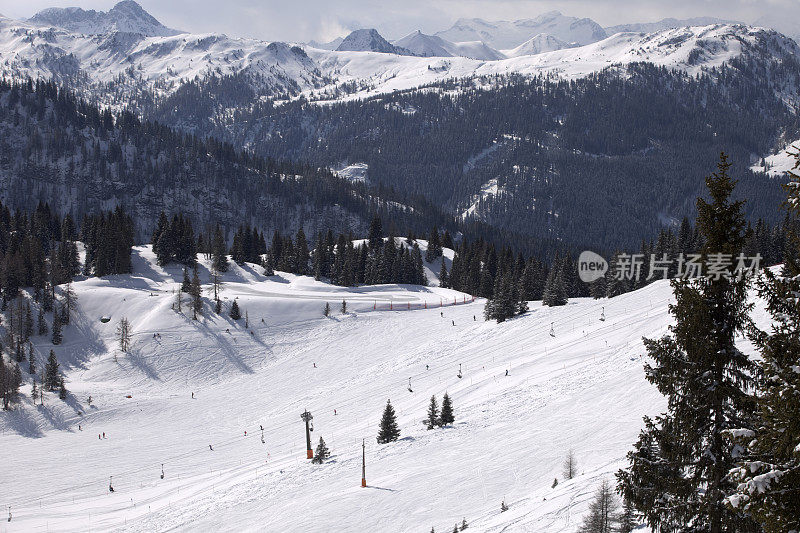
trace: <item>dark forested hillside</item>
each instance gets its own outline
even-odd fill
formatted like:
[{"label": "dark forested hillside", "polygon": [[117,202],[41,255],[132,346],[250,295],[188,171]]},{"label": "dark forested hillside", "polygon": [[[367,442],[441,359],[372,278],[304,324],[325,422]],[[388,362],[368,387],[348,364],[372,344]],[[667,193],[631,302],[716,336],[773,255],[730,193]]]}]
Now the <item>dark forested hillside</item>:
[{"label": "dark forested hillside", "polygon": [[270,102],[238,108],[229,119],[208,111],[198,114],[198,102],[237,101],[242,97],[234,80],[187,84],[150,113],[159,119],[180,126],[191,115],[193,131],[249,146],[256,153],[271,157],[301,159],[321,165],[366,162],[370,182],[424,197],[458,217],[466,210],[491,225],[530,236],[558,239],[574,246],[589,245],[601,248],[631,247],[693,212],[709,164],[724,150],[730,154],[739,195],[748,199],[747,216],[774,222],[781,197],[779,181],[747,170],[755,156],[771,152],[780,140],[795,140],[800,126],[794,109],[780,97],[780,90],[799,84],[800,68],[792,57],[775,64],[740,58],[719,69],[710,69],[698,77],[644,63],[610,69],[579,80],[511,77],[453,81],[441,85],[349,103],[311,104],[301,101],[274,107]]},{"label": "dark forested hillside", "polygon": [[325,170],[301,163],[277,162],[235,150],[229,143],[182,134],[155,122],[141,121],[132,113],[101,111],[53,84],[44,82],[0,83],[0,191],[3,201],[12,208],[30,209],[45,201],[57,211],[79,220],[85,215],[120,205],[135,219],[138,241],[147,240],[160,211],[182,211],[200,228],[218,224],[230,233],[243,223],[257,226],[263,231],[293,231],[302,226],[311,234],[327,228],[363,233],[374,213],[379,213],[403,231],[424,231],[432,226],[450,223],[437,209],[418,202],[413,209],[404,205],[404,198],[386,189],[372,189],[337,178]]}]

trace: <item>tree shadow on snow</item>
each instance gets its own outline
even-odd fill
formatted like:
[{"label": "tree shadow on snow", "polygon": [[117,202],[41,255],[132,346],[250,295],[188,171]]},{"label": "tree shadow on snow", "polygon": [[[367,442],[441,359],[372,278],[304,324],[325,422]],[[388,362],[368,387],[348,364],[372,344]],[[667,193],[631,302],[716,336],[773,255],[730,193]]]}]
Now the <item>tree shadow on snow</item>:
[{"label": "tree shadow on snow", "polygon": [[[36,421],[29,411],[19,406],[12,411],[3,411],[8,421],[8,425],[9,429],[24,437],[31,438],[40,438],[44,436]],[[36,406],[42,410],[45,409],[40,406]]]},{"label": "tree shadow on snow", "polygon": [[150,379],[157,381],[161,381],[160,377],[154,368],[147,362],[146,357],[143,356],[140,349],[134,346],[130,349],[128,353],[123,354],[124,358],[129,361],[131,365],[137,369]]}]

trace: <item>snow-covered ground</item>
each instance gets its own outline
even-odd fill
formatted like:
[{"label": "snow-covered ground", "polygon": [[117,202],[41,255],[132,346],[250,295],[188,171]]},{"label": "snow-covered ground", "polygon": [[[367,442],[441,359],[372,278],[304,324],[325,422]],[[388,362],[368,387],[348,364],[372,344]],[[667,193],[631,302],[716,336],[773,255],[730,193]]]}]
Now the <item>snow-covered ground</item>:
[{"label": "snow-covered ground", "polygon": [[[790,170],[794,169],[797,160],[796,155],[800,150],[800,138],[797,141],[790,143],[788,147],[775,153],[763,157],[749,168],[754,172],[764,172],[773,177],[783,178]],[[766,162],[766,168],[762,165]]]},{"label": "snow-covered ground", "polygon": [[[255,265],[231,266],[223,290],[226,306],[236,297],[251,326],[209,312],[197,322],[172,309],[180,268],[158,268],[148,247],[134,249],[134,275],[77,281],[78,308],[63,345],[54,347],[64,367],[70,396],[65,403],[48,393],[44,405],[31,406],[28,381],[23,406],[0,415],[0,449],[4,450],[2,510],[11,505],[12,522],[0,521],[0,531],[396,531],[448,531],[465,517],[475,531],[575,531],[599,482],[620,468],[641,426],[641,415],[661,412],[665,401],[644,379],[641,336],[661,336],[670,321],[665,309],[672,293],[664,281],[610,300],[576,300],[553,310],[532,301],[529,314],[500,324],[481,320],[483,303],[444,288],[390,285],[349,289],[283,273],[266,279]],[[421,423],[431,395],[453,397],[457,422],[452,427],[427,431]],[[328,463],[315,466],[305,459],[304,408],[314,415],[314,446],[322,435],[334,455]],[[395,405],[402,434],[399,441],[379,446],[374,439],[387,398]],[[114,329],[122,316],[130,318],[135,339],[130,354],[116,350]],[[580,475],[564,481],[560,466],[568,449],[575,449]],[[362,439],[366,442],[366,488],[360,488]],[[41,359],[52,346],[39,336],[34,342]],[[325,301],[332,305],[331,317],[321,316]],[[348,301],[346,316],[339,312],[341,299]],[[199,275],[208,280],[205,261]],[[501,500],[510,508],[501,514]]]}]

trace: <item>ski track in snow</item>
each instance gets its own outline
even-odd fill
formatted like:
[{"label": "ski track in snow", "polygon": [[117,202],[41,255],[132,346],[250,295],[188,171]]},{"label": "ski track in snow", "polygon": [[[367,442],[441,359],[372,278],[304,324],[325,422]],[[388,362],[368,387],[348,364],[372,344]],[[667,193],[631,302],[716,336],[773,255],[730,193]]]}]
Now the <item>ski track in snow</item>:
[{"label": "ski track in snow", "polygon": [[[22,408],[0,415],[7,487],[3,504],[12,506],[13,521],[0,523],[0,531],[429,531],[448,531],[465,517],[475,531],[576,531],[601,479],[611,479],[638,435],[643,414],[658,415],[665,401],[644,379],[641,337],[662,335],[671,321],[665,309],[672,296],[668,283],[660,282],[611,300],[578,299],[561,308],[545,308],[533,301],[529,313],[501,324],[482,321],[483,302],[408,311],[371,311],[374,300],[453,297],[456,292],[429,286],[423,293],[401,286],[366,287],[357,293],[286,273],[272,282],[254,270],[233,265],[222,292],[228,304],[235,296],[250,318],[252,336],[225,315],[193,320],[170,309],[180,269],[156,267],[149,247],[135,248],[135,275],[76,282],[79,326],[66,327],[64,347],[57,347],[71,394],[66,405],[49,393],[45,407],[31,405],[28,381]],[[448,392],[454,400],[456,424],[428,432],[422,425],[430,395]],[[322,434],[333,456],[324,466],[305,460],[305,438],[300,414],[306,408],[314,414],[313,447]],[[375,442],[378,422],[388,397],[397,411],[401,440],[383,446]],[[115,355],[114,327],[126,312],[135,333],[132,353]],[[563,481],[560,466],[568,449],[575,449],[580,475]],[[366,439],[368,489],[360,488],[361,440]],[[37,352],[45,355],[51,346],[37,337]],[[338,304],[344,296],[351,312],[341,316]],[[331,303],[332,316],[321,317],[324,299]],[[108,325],[94,318],[111,315]],[[500,514],[503,499],[511,509]],[[598,321],[603,306],[608,320]],[[115,493],[107,489],[112,474]],[[552,321],[557,336],[548,335]],[[455,376],[461,363],[464,378]]]}]

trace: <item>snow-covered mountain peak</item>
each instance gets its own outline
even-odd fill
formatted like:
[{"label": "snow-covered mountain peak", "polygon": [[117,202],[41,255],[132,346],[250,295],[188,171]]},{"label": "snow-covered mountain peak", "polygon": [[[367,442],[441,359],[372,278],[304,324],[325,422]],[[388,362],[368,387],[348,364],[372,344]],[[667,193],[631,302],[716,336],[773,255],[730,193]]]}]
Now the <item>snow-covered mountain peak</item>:
[{"label": "snow-covered mountain peak", "polygon": [[468,19],[464,18],[458,19],[450,29],[435,34],[435,35],[454,42],[473,41],[479,40],[496,49],[512,49],[531,39],[536,35],[542,33],[549,34],[567,43],[575,42],[584,45],[604,39],[607,35],[601,26],[591,19],[566,16],[557,11],[550,11],[531,19],[523,19],[512,21],[487,21],[477,18]]},{"label": "snow-covered mountain peak", "polygon": [[414,55],[409,51],[391,44],[387,41],[374,29],[360,29],[352,32],[344,39],[336,49],[338,51],[363,51],[385,53],[401,55]]},{"label": "snow-covered mountain peak", "polygon": [[549,34],[541,33],[515,48],[501,51],[508,57],[517,57],[529,55],[533,55],[569,48],[577,46],[572,43],[568,43]]},{"label": "snow-covered mountain peak", "polygon": [[107,12],[83,9],[78,7],[56,8],[49,8],[41,11],[28,20],[33,23],[61,28],[72,32],[90,35],[118,32],[133,33],[149,37],[156,36],[172,36],[183,32],[166,27],[146,11],[134,0],[122,0]]}]

